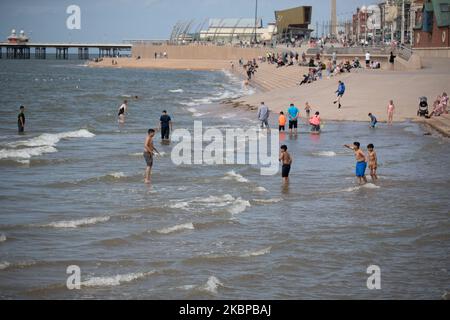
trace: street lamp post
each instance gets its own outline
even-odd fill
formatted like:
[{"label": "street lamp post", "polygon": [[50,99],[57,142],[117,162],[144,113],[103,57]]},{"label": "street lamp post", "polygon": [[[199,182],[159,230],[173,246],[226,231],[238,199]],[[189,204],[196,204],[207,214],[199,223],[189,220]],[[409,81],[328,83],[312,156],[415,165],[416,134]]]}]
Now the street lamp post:
[{"label": "street lamp post", "polygon": [[258,17],[257,19],[258,11],[258,0],[256,0],[255,9],[255,17],[254,34],[254,42],[256,46],[257,40],[257,23]]}]

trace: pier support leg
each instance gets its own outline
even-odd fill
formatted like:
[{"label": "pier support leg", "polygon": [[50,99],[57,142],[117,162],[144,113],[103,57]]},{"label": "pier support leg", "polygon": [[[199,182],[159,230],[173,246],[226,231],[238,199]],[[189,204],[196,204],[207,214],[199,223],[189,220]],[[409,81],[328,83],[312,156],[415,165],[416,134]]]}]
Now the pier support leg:
[{"label": "pier support leg", "polygon": [[84,58],[85,60],[89,60],[89,48],[84,48]]}]

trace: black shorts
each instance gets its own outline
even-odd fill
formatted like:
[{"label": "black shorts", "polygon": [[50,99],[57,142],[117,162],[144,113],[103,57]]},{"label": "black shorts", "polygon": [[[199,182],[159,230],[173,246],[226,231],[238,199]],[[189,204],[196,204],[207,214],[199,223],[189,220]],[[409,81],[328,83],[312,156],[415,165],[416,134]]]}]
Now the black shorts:
[{"label": "black shorts", "polygon": [[281,124],[279,127],[279,131],[285,131],[285,126],[283,125],[282,127]]},{"label": "black shorts", "polygon": [[289,129],[293,129],[293,128],[297,129],[298,127],[298,120],[293,120],[295,121],[289,121]]},{"label": "black shorts", "polygon": [[147,165],[147,167],[152,167],[153,163],[153,156],[152,154],[148,152],[144,152],[143,155]]},{"label": "black shorts", "polygon": [[284,178],[288,178],[289,176],[290,171],[291,167],[291,165],[286,165],[285,163],[282,167],[282,177]]},{"label": "black shorts", "polygon": [[23,126],[20,124],[18,124],[18,131],[19,133],[23,133],[24,131],[24,126]]}]

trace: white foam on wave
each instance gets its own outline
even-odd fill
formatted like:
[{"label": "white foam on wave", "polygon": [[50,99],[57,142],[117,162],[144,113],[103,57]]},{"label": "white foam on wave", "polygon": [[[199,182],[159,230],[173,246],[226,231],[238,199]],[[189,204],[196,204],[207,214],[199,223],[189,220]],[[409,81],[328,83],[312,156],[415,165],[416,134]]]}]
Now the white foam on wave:
[{"label": "white foam on wave", "polygon": [[353,192],[359,190],[363,189],[362,188],[374,190],[376,189],[380,189],[381,187],[376,185],[372,183],[366,183],[366,184],[359,186],[351,187],[343,190],[343,191],[348,192]]},{"label": "white foam on wave", "polygon": [[106,222],[110,220],[110,216],[106,216],[102,217],[90,218],[85,218],[77,220],[73,220],[65,221],[54,222],[44,225],[42,225],[42,227],[63,228],[76,228],[89,225],[94,225],[99,223]]},{"label": "white foam on wave", "polygon": [[14,147],[22,146],[29,147],[54,146],[62,139],[75,138],[91,138],[96,135],[85,129],[81,129],[77,131],[66,132],[54,134],[45,133],[37,137],[27,140],[9,144]]},{"label": "white foam on wave", "polygon": [[251,207],[251,206],[250,202],[246,200],[242,200],[241,198],[237,198],[234,203],[231,207],[227,209],[232,215],[235,215],[241,213],[245,211],[247,207]]},{"label": "white foam on wave", "polygon": [[0,270],[4,270],[8,268],[11,264],[9,262],[5,261],[1,262],[0,263]]},{"label": "white foam on wave", "polygon": [[[0,159],[14,158],[17,159],[29,159],[34,156],[39,156],[43,154],[50,153],[54,153],[58,151],[55,147],[58,142],[63,139],[74,138],[91,138],[95,136],[94,134],[85,129],[80,129],[82,130],[53,134],[45,133],[37,137],[27,140],[10,143],[7,145],[13,149],[4,149],[0,150]],[[28,147],[26,148],[15,149],[18,147]]]},{"label": "white foam on wave", "polygon": [[122,284],[122,283],[126,283],[131,282],[138,279],[144,278],[155,273],[154,270],[150,272],[143,272],[137,273],[121,274],[109,277],[93,277],[81,282],[81,286],[88,287],[103,287],[118,286]]},{"label": "white foam on wave", "polygon": [[365,184],[361,187],[368,189],[380,189],[380,186],[378,186],[372,183],[367,183]]},{"label": "white foam on wave", "polygon": [[219,286],[223,286],[223,284],[219,279],[214,276],[210,276],[208,280],[205,285],[201,286],[200,289],[211,293],[213,294],[217,294]]},{"label": "white foam on wave", "polygon": [[272,198],[270,199],[253,199],[254,202],[263,203],[263,204],[276,203],[280,202],[283,200],[280,198]]},{"label": "white foam on wave", "polygon": [[8,239],[7,238],[4,234],[0,234],[0,243],[3,242],[4,242]]},{"label": "white foam on wave", "polygon": [[28,148],[20,149],[1,149],[0,152],[0,159],[29,159],[34,156],[39,156],[48,153],[56,153],[57,149],[51,146],[45,146],[43,147]]},{"label": "white foam on wave", "polygon": [[122,172],[112,172],[114,173],[110,173],[106,176],[112,177],[116,179],[119,179],[127,176]]},{"label": "white foam on wave", "polygon": [[232,180],[232,179],[238,182],[244,183],[248,183],[250,181],[242,176],[243,175],[237,174],[233,169],[225,174],[224,180]]},{"label": "white foam on wave", "polygon": [[260,186],[257,187],[256,188],[255,186],[254,191],[259,192],[265,192],[269,191],[265,188]]},{"label": "white foam on wave", "polygon": [[175,89],[173,90],[169,90],[169,92],[174,93],[182,93],[185,91],[182,89]]},{"label": "white foam on wave", "polygon": [[220,196],[209,196],[203,198],[199,197],[192,199],[175,200],[169,206],[170,208],[187,210],[193,208],[197,209],[202,208],[210,209],[211,208],[226,208],[227,211],[233,215],[238,214],[246,210],[246,208],[251,206],[250,202],[246,200],[239,198],[235,198],[229,194],[227,194]]},{"label": "white foam on wave", "polygon": [[265,248],[264,248],[260,250],[254,251],[247,251],[240,255],[240,257],[250,257],[259,256],[263,255],[268,254],[271,252],[272,247],[270,246]]},{"label": "white foam on wave", "polygon": [[319,152],[314,152],[313,155],[318,156],[329,157],[333,157],[337,155],[336,152],[330,151],[321,151]]},{"label": "white foam on wave", "polygon": [[187,224],[182,224],[171,227],[165,228],[156,231],[159,233],[162,234],[168,234],[184,230],[193,230],[195,229],[193,223],[185,223]]}]

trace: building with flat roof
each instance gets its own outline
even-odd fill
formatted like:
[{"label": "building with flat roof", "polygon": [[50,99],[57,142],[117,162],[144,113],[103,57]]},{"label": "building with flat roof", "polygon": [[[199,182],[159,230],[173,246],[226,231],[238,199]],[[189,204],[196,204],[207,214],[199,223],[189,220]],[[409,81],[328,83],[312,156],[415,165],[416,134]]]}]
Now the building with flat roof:
[{"label": "building with flat roof", "polygon": [[421,0],[422,8],[416,11],[416,23],[414,29],[414,48],[430,48],[428,49],[437,48],[450,50],[450,44],[449,36],[450,30],[450,0]]},{"label": "building with flat roof", "polygon": [[304,39],[310,38],[310,36],[313,31],[308,27],[311,23],[312,11],[312,6],[302,6],[284,10],[275,11],[276,24],[277,28],[277,35],[278,41],[283,42],[288,42],[293,40]]}]

